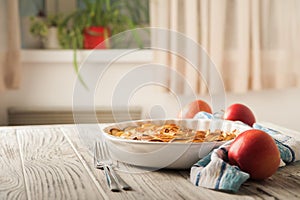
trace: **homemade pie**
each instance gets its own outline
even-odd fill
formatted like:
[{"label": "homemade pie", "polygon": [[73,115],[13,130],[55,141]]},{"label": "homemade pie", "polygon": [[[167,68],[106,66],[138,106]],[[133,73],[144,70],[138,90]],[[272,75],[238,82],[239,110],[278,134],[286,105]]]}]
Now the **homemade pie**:
[{"label": "homemade pie", "polygon": [[179,125],[173,124],[156,125],[151,123],[145,123],[140,125],[127,127],[122,130],[117,128],[111,128],[109,132],[111,135],[125,139],[134,140],[146,141],[153,142],[180,142],[187,143],[192,142],[197,143],[202,142],[225,141],[230,140],[235,138],[237,134],[237,129],[230,132],[227,132],[219,130],[212,131],[208,130],[195,130],[187,128],[181,127]]}]

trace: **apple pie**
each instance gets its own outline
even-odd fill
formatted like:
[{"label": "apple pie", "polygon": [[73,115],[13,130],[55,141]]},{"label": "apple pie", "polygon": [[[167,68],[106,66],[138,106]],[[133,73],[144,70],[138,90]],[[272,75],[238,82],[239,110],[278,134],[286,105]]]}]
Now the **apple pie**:
[{"label": "apple pie", "polygon": [[109,134],[118,137],[125,139],[134,140],[146,141],[153,142],[180,142],[187,143],[191,142],[195,143],[206,142],[221,141],[225,141],[230,140],[235,138],[237,134],[237,129],[230,132],[227,132],[219,130],[209,131],[211,130],[194,130],[189,128],[185,128],[180,126],[176,124],[171,124],[157,125],[150,123],[145,123],[140,125],[127,127],[123,129],[113,128],[110,129]]}]

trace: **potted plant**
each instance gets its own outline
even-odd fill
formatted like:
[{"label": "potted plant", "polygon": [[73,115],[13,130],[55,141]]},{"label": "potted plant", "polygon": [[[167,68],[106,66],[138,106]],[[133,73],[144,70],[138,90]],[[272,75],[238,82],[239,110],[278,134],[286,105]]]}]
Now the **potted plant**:
[{"label": "potted plant", "polygon": [[111,46],[106,39],[115,34],[123,31],[129,28],[134,28],[134,23],[127,14],[123,11],[126,6],[125,1],[117,0],[82,0],[83,7],[78,9],[66,17],[63,22],[59,29],[59,41],[63,48],[70,49],[70,48],[74,50],[73,62],[75,71],[79,76],[80,81],[85,85],[79,74],[79,70],[77,60],[77,49],[92,49],[96,48],[101,49],[109,48]]},{"label": "potted plant", "polygon": [[49,15],[46,17],[31,17],[31,22],[30,31],[32,35],[38,37],[42,41],[43,45],[44,48],[51,49],[56,49],[60,48],[60,46],[58,38],[58,28],[61,24],[63,20],[63,16],[61,15]]},{"label": "potted plant", "polygon": [[[126,28],[132,28],[133,24],[129,17],[121,12],[125,5],[124,1],[104,0],[82,0],[83,6],[66,17],[60,30],[60,42],[64,48],[83,49],[92,49],[94,48],[109,37],[119,32],[126,30]],[[109,43],[104,43],[97,48],[109,48]]]}]

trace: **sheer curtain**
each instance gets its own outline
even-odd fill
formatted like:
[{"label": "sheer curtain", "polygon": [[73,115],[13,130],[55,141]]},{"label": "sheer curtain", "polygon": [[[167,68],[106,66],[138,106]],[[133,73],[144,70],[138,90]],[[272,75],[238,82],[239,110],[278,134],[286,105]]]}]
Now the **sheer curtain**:
[{"label": "sheer curtain", "polygon": [[20,48],[21,50],[20,31],[19,16],[18,7],[18,0],[0,0],[1,4],[0,5],[0,91],[3,91],[7,89],[15,89],[19,87],[20,81]]},{"label": "sheer curtain", "polygon": [[[244,92],[250,90],[257,90],[269,88],[283,88],[300,86],[300,1],[294,0],[219,0],[166,0],[162,1],[158,0],[150,0],[151,18],[151,27],[159,27],[181,32],[202,46],[208,54],[219,72],[222,78],[226,91],[239,92]],[[195,70],[180,58],[173,55],[163,54],[159,52],[154,54],[156,61],[167,65],[174,68],[185,76],[186,76],[189,83],[197,93],[207,93],[207,88],[206,84],[213,84],[213,78],[209,74],[209,69],[205,70],[205,62],[201,62],[200,52],[194,52],[199,55],[199,64],[197,67],[202,68],[202,77],[195,75]],[[181,85],[183,84],[176,84],[177,80],[170,77],[170,88],[175,91],[185,92]]]}]

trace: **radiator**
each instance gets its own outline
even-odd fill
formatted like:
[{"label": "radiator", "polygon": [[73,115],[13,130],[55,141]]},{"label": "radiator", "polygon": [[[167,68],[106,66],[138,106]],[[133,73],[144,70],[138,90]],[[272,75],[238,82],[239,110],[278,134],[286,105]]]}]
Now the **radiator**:
[{"label": "radiator", "polygon": [[[57,124],[74,124],[73,113],[71,109],[63,108],[27,108],[29,107],[23,108],[14,108],[8,108],[8,125],[34,125]],[[128,108],[122,108],[114,109],[113,111],[109,108],[104,107],[102,108],[97,108],[96,113],[97,119],[99,123],[114,123],[116,118],[119,121],[136,120],[141,118],[142,109],[139,107],[130,107],[128,112]],[[75,113],[79,113],[80,118],[79,123],[87,123],[94,122],[94,116],[88,111],[82,110]],[[129,116],[127,115],[129,111]]]}]

